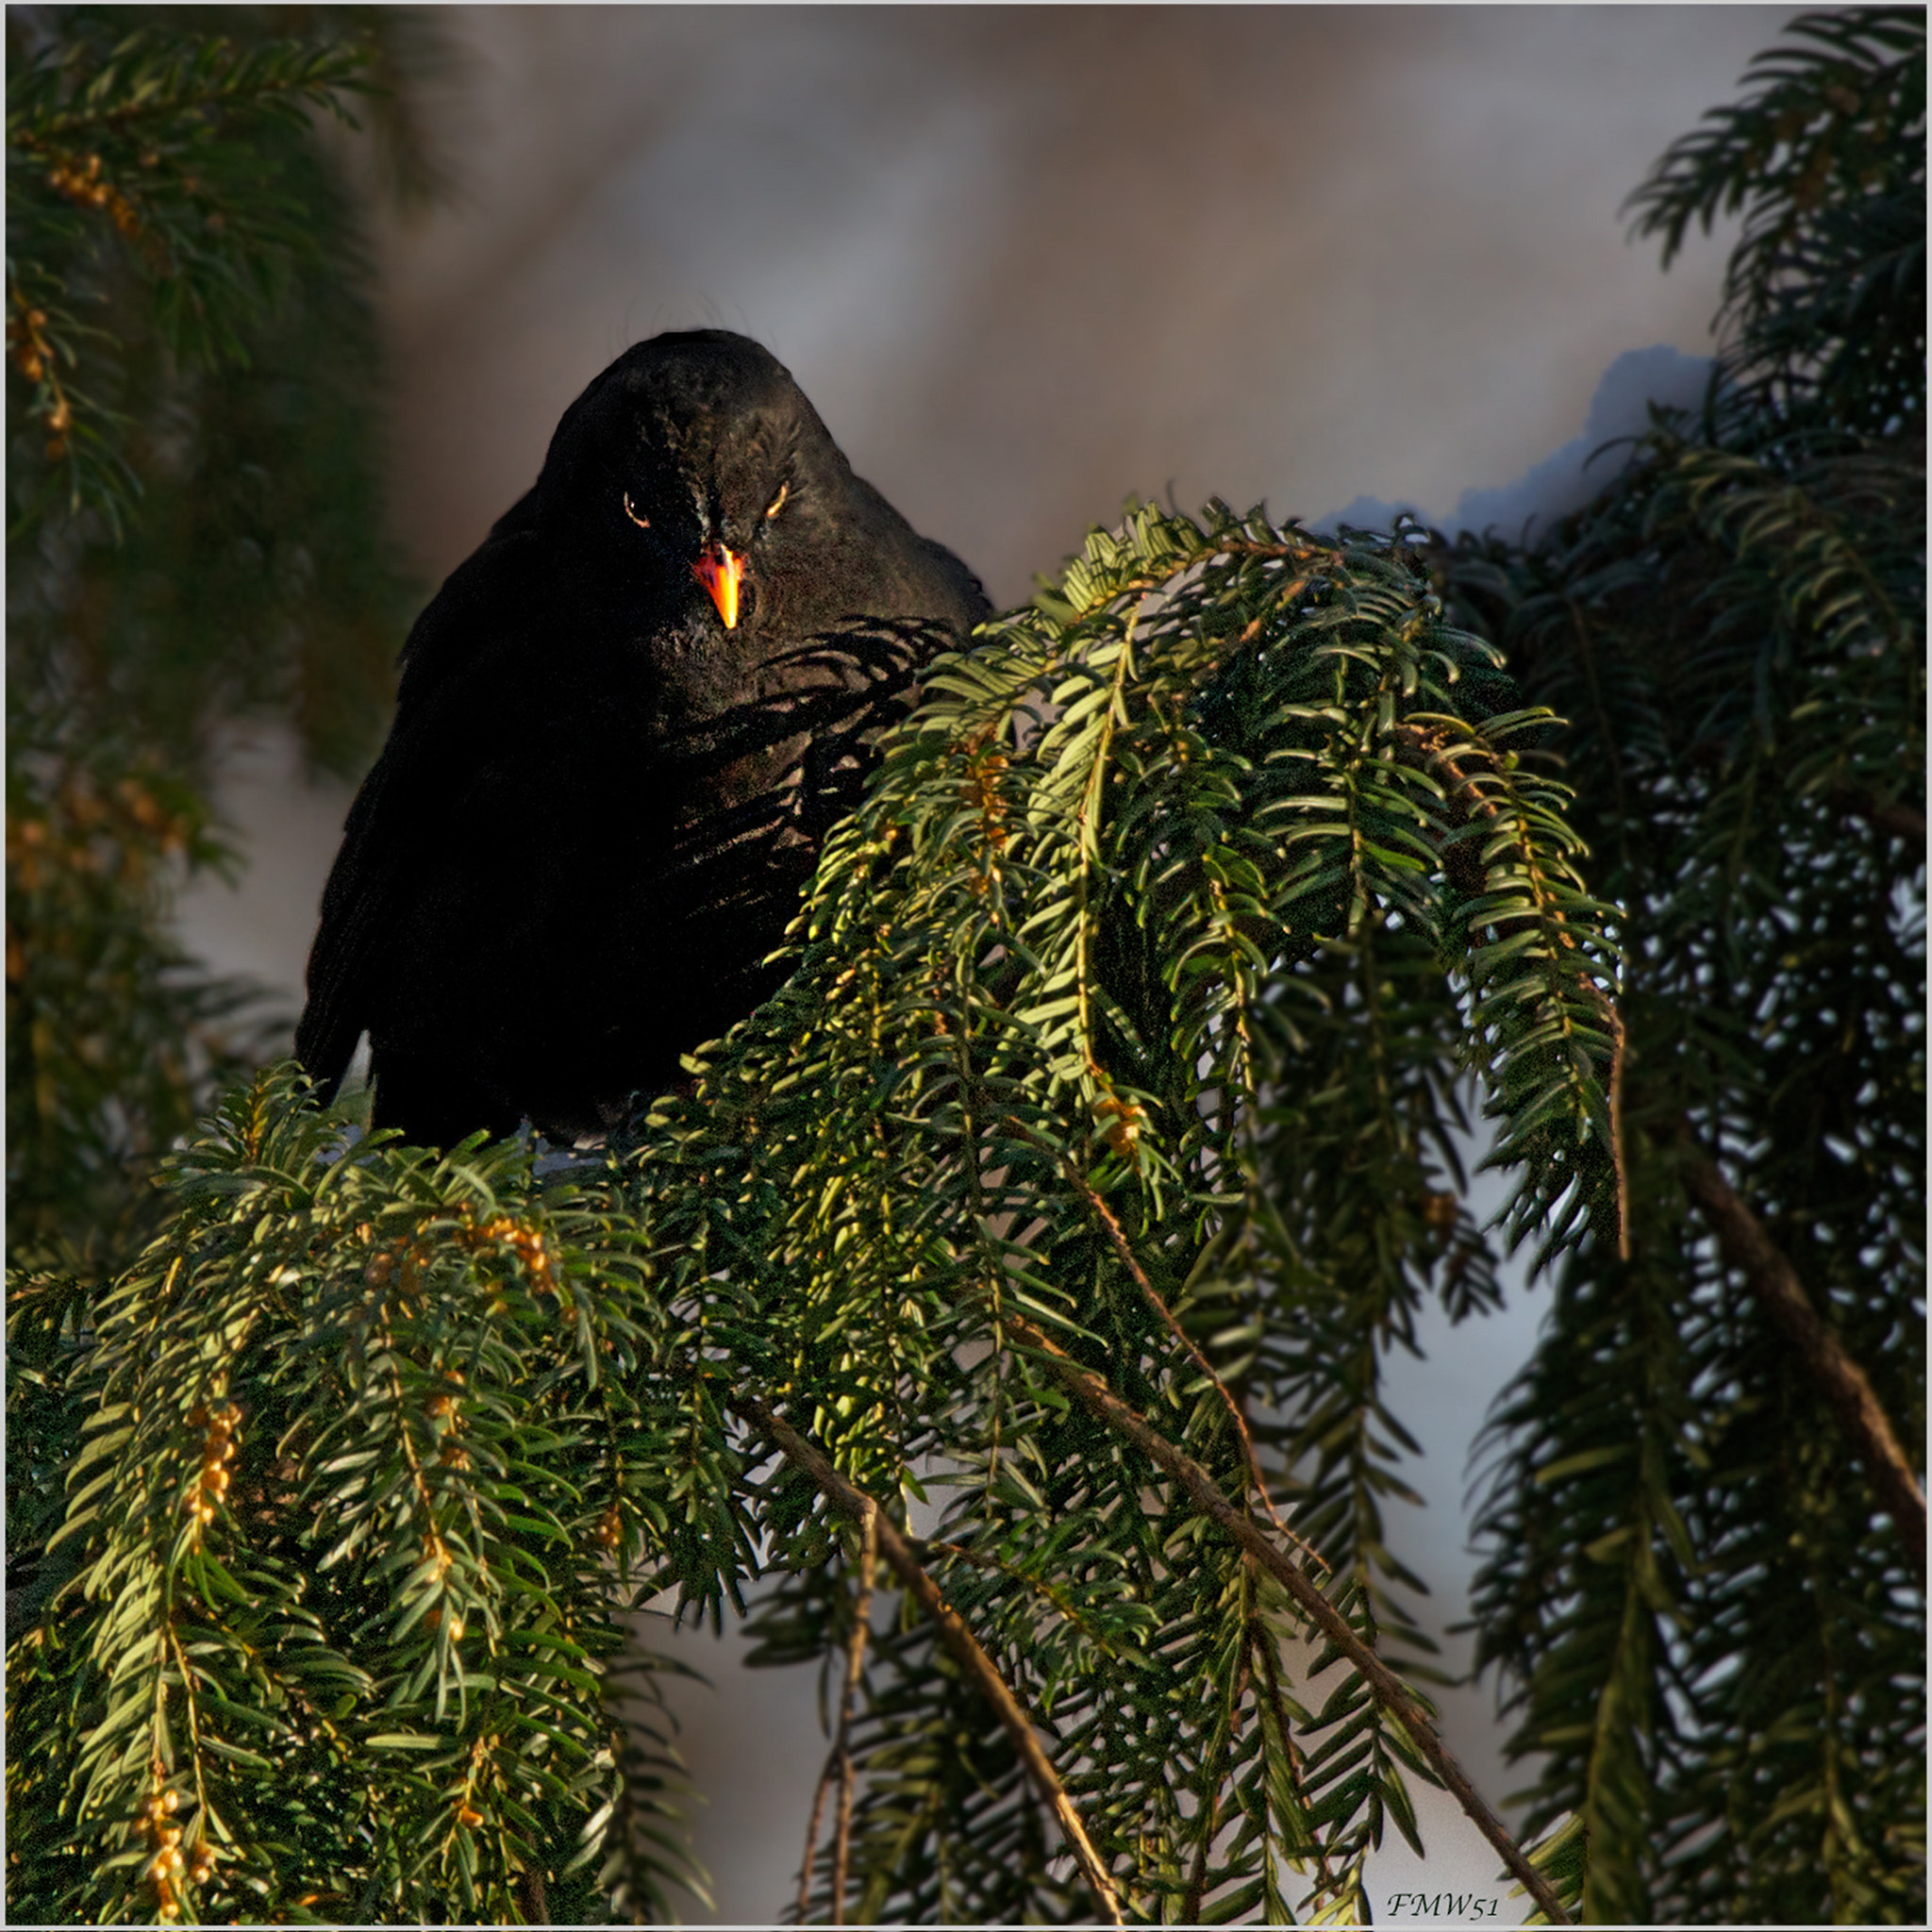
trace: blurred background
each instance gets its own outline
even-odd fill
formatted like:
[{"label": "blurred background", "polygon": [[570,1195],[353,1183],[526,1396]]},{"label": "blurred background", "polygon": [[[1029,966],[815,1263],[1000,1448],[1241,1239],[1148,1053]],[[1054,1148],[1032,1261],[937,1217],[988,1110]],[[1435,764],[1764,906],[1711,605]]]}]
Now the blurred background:
[{"label": "blurred background", "polygon": [[[1018,602],[1131,492],[1193,508],[1208,494],[1326,525],[1413,508],[1440,526],[1520,525],[1581,500],[1584,459],[1643,422],[1646,402],[1695,399],[1731,235],[1693,236],[1666,276],[1651,244],[1627,244],[1619,207],[1664,148],[1722,99],[1790,16],[1784,8],[445,8],[433,16],[435,59],[418,63],[408,107],[446,186],[411,205],[372,194],[367,218],[377,325],[367,374],[383,396],[382,487],[403,567],[424,599],[533,478],[562,408],[628,343],[667,328],[720,325],[758,338],[785,360],[862,475],[979,571],[996,603]],[[291,1022],[319,896],[353,784],[320,773],[291,730],[228,724],[214,765],[215,794],[242,860],[233,886],[205,872],[178,906],[181,942],[213,968],[261,981]],[[716,1685],[683,1693],[684,1745],[710,1806],[700,1825],[724,1923],[770,1920],[790,1896],[824,1745],[811,1677],[742,1670],[733,1642],[689,1632],[668,1641]],[[1418,1426],[1410,1480],[1424,1501],[1397,1530],[1402,1557],[1428,1581],[1446,1669],[1464,1665],[1466,1457],[1485,1407],[1530,1349],[1539,1301],[1527,1289],[1506,1316],[1424,1331],[1424,1358],[1391,1365],[1391,1405]],[[1371,1890],[1383,1922],[1411,1916],[1395,1895],[1467,1893],[1498,1924],[1524,1916],[1453,1806],[1423,1806],[1426,1866],[1394,1843]],[[1488,1691],[1444,1692],[1444,1737],[1493,1802],[1524,1779],[1503,1765]]]},{"label": "blurred background", "polygon": [[[534,477],[561,409],[624,347],[662,329],[718,325],[758,337],[787,363],[855,464],[923,530],[958,550],[1003,606],[1020,600],[1131,492],[1194,508],[1209,494],[1320,523],[1411,508],[1438,525],[1507,527],[1581,501],[1583,458],[1644,422],[1644,401],[1694,398],[1731,235],[1693,236],[1668,275],[1626,238],[1618,208],[1662,149],[1721,98],[1790,14],[1775,8],[506,8],[440,9],[441,59],[412,99],[451,185],[425,207],[372,204],[390,521],[425,597]],[[225,798],[258,856],[242,893],[212,886],[187,908],[195,944],[293,995],[348,791],[296,781],[288,746],[270,738],[231,755]]]}]

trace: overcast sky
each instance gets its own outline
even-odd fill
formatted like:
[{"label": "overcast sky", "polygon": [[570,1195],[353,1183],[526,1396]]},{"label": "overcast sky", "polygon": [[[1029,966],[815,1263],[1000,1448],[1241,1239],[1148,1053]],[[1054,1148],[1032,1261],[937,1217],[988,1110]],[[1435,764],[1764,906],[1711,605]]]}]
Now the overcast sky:
[{"label": "overcast sky", "polygon": [[[1641,426],[1646,397],[1683,403],[1697,390],[1729,236],[1692,241],[1667,276],[1618,211],[1660,151],[1722,100],[1792,8],[457,8],[437,13],[465,57],[431,107],[463,184],[459,201],[376,234],[393,395],[394,523],[429,587],[458,561],[533,478],[561,408],[628,343],[664,328],[721,325],[758,337],[788,364],[861,474],[980,572],[996,602],[1018,602],[1132,491],[1195,507],[1209,493],[1316,521],[1411,507],[1434,522],[1519,525],[1579,500],[1583,459],[1603,441]],[[716,1698],[686,1698],[691,1753],[714,1800],[706,1830],[726,1921],[764,1921],[785,1907],[823,1748],[809,1682],[725,1670]],[[200,889],[187,909],[189,939],[225,969],[255,972],[293,1002],[347,793],[304,783],[271,738],[239,759],[226,795],[257,855],[242,892]],[[1533,1294],[1507,1319],[1428,1332],[1428,1363],[1396,1368],[1397,1407],[1425,1441],[1411,1479],[1429,1503],[1393,1540],[1435,1589],[1438,1628],[1464,1615],[1464,1458],[1483,1409],[1534,1336]],[[1495,1900],[1493,1924],[1523,1916],[1452,1807],[1432,1839],[1426,1884]],[[1493,1803],[1523,1779],[1500,1768],[1485,1691],[1448,1698],[1444,1731]],[[1370,1888],[1381,1923],[1416,1871],[1398,1847]],[[704,1637],[679,1642],[700,1663],[720,1654]]]}]

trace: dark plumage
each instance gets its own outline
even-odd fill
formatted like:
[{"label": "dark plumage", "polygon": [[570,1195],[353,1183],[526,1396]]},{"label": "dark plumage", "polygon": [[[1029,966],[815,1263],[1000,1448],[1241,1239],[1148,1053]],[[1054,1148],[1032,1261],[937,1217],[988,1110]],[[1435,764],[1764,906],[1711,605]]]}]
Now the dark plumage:
[{"label": "dark plumage", "polygon": [[296,1053],[325,1091],[334,1091],[364,1030],[372,1041],[376,1122],[441,1146],[480,1126],[504,1133],[525,1117],[557,1139],[602,1130],[621,1117],[630,1095],[675,1084],[681,1055],[732,1024],[774,990],[781,976],[763,964],[794,912],[826,827],[856,801],[869,737],[899,707],[919,665],[986,614],[981,586],[953,554],[917,534],[851,467],[785,369],[753,341],[711,330],[661,336],[635,346],[595,379],[560,420],[538,481],[444,584],[406,641],[396,717],[385,749],[356,799],[324,898]]}]

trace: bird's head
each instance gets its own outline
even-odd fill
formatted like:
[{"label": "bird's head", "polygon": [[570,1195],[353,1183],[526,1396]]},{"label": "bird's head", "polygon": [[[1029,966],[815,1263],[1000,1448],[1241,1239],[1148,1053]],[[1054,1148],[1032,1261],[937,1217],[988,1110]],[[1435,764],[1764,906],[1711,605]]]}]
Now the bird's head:
[{"label": "bird's head", "polygon": [[600,571],[625,580],[645,580],[674,605],[690,604],[693,620],[733,630],[760,627],[778,608],[797,601],[814,541],[822,544],[829,514],[851,483],[849,467],[810,405],[782,365],[756,342],[723,330],[665,334],[635,346],[595,380],[559,423],[539,486],[541,517],[580,555],[593,554]]}]

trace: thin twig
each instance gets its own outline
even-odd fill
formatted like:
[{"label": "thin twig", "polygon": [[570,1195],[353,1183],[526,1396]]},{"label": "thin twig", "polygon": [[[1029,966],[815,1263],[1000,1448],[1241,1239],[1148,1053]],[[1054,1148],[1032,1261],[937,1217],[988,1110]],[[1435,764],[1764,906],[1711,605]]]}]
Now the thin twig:
[{"label": "thin twig", "polygon": [[526,1924],[546,1925],[551,1923],[548,1907],[545,1875],[540,1868],[527,1867],[519,1874],[516,1884],[516,1895]]},{"label": "thin twig", "polygon": [[960,1543],[941,1539],[921,1540],[926,1552],[937,1551],[987,1573],[1007,1577],[1044,1600],[1063,1619],[1097,1647],[1112,1650],[1108,1638],[1059,1592],[1018,1566],[994,1558]]},{"label": "thin twig", "polygon": [[1626,1262],[1631,1258],[1632,1245],[1624,1130],[1624,1098],[1626,1042],[1625,1027],[1616,1004],[1586,975],[1579,975],[1577,982],[1611,1031],[1612,1056],[1607,1092],[1617,1208],[1619,1258]]},{"label": "thin twig", "polygon": [[[1405,721],[1395,724],[1391,735],[1398,757],[1425,770],[1435,769],[1447,776],[1452,829],[1468,824],[1474,816],[1494,821],[1501,810],[1452,752],[1441,729]],[[1574,974],[1574,981],[1608,1027],[1612,1042],[1607,1095],[1620,1258],[1630,1257],[1629,1195],[1623,1132],[1623,1093],[1626,1034],[1616,1004],[1586,971]],[[1488,869],[1467,842],[1444,845],[1439,852],[1445,874],[1458,890],[1473,896],[1487,891]],[[1563,948],[1581,951],[1560,914],[1552,919],[1539,902],[1538,912],[1494,921],[1499,937],[1541,923],[1551,924]]]},{"label": "thin twig", "polygon": [[1724,1260],[1742,1274],[1746,1287],[1794,1347],[1796,1357],[1816,1382],[1847,1441],[1861,1460],[1879,1501],[1894,1521],[1923,1591],[1926,1579],[1926,1510],[1923,1491],[1890,1422],[1863,1370],[1813,1307],[1794,1268],[1693,1136],[1687,1122],[1677,1122],[1677,1136],[1689,1152],[1682,1170],[1686,1189],[1713,1231]]},{"label": "thin twig", "polygon": [[1903,840],[1923,856],[1926,843],[1926,824],[1924,812],[1901,800],[1882,799],[1868,788],[1843,784],[1831,786],[1825,793],[1830,803],[1868,821],[1888,834]]},{"label": "thin twig", "polygon": [[870,1614],[876,1550],[876,1507],[868,1497],[863,1518],[862,1543],[853,1633],[847,1643],[847,1662],[834,1742],[816,1784],[801,1869],[797,1910],[798,1923],[808,1922],[810,1880],[824,1800],[835,1779],[841,1794],[836,1826],[831,1900],[833,1926],[841,1926],[848,1858],[853,1781],[850,1724],[870,1630]]},{"label": "thin twig", "polygon": [[796,1912],[797,1921],[801,1925],[808,1923],[810,1882],[814,1857],[819,1836],[824,1800],[833,1779],[836,1756],[830,1753],[817,1781],[809,1818],[800,1875]]},{"label": "thin twig", "polygon": [[1047,1334],[1023,1316],[1008,1313],[1008,1331],[1035,1352],[1050,1374],[1093,1415],[1130,1440],[1179,1484],[1196,1504],[1279,1581],[1322,1633],[1357,1670],[1377,1700],[1411,1740],[1514,1875],[1554,1924],[1573,1924],[1547,1879],[1537,1871],[1442,1744],[1411,1692],[1360,1640],[1325,1596],[1216,1484],[1207,1472],[1155,1430],[1098,1377],[1074,1360]]},{"label": "thin twig", "polygon": [[768,1438],[839,1507],[858,1519],[874,1510],[878,1549],[929,1618],[947,1648],[994,1709],[1040,1792],[1054,1812],[1069,1847],[1113,1925],[1124,1925],[1118,1892],[1033,1730],[1029,1718],[981,1645],[912,1554],[887,1514],[838,1472],[829,1460],[756,1396],[741,1394],[729,1398],[729,1406]]},{"label": "thin twig", "polygon": [[1247,1691],[1253,1667],[1254,1631],[1253,1622],[1244,1616],[1236,1677],[1209,1759],[1204,1761],[1204,1769],[1212,1764],[1205,1779],[1199,1815],[1200,1827],[1191,1872],[1182,1905],[1182,1921],[1192,1925],[1201,1922],[1210,1848],[1220,1825],[1220,1802],[1227,1759],[1239,1728],[1241,1707]]},{"label": "thin twig", "polygon": [[847,1646],[847,1663],[835,1751],[839,1765],[840,1794],[834,1850],[832,1887],[832,1924],[842,1926],[854,1790],[854,1772],[850,1743],[852,1714],[862,1673],[865,1648],[870,1630],[871,1603],[877,1547],[876,1532],[880,1510],[869,1496],[865,1502],[858,1585],[855,1608],[855,1626]]},{"label": "thin twig", "polygon": [[1050,1156],[1060,1160],[1065,1172],[1101,1221],[1146,1301],[1217,1391],[1243,1444],[1252,1483],[1275,1528],[1330,1574],[1333,1569],[1314,1547],[1287,1527],[1274,1506],[1245,1418],[1226,1386],[1200,1348],[1187,1335],[1144,1272],[1114,1214],[1070,1157],[1061,1154],[1017,1118],[1008,1117],[1008,1125]]}]

